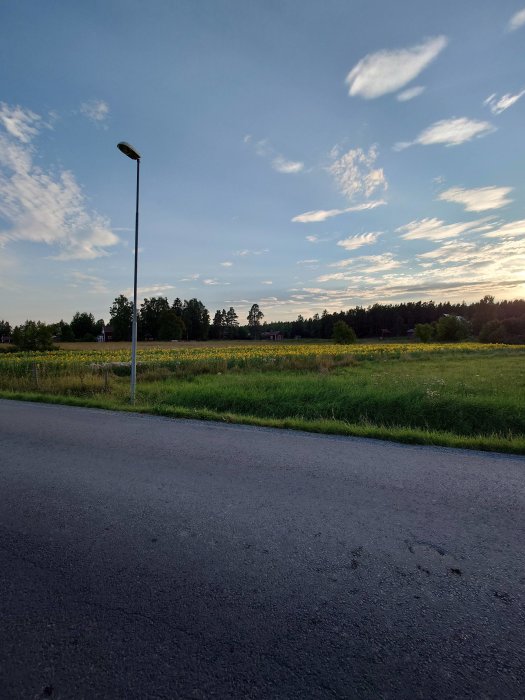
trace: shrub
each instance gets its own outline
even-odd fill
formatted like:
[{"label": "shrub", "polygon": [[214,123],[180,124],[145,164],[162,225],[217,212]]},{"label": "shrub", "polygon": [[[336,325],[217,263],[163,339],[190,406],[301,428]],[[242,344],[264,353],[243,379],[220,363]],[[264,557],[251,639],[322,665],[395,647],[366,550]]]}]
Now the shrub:
[{"label": "shrub", "polygon": [[340,344],[351,344],[356,343],[357,337],[354,330],[344,321],[340,320],[334,324],[333,333],[333,342]]},{"label": "shrub", "polygon": [[429,342],[432,338],[434,334],[434,327],[428,323],[423,324],[415,324],[415,334],[418,339],[422,342]]},{"label": "shrub", "polygon": [[446,315],[439,319],[436,326],[436,339],[439,341],[461,341],[466,339],[469,335],[469,327],[467,322],[461,317],[450,315]]}]

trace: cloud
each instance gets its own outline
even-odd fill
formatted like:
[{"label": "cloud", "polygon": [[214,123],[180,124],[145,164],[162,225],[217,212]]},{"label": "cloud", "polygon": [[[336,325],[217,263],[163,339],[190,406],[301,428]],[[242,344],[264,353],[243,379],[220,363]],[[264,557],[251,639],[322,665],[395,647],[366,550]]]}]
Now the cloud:
[{"label": "cloud", "polygon": [[223,261],[225,262],[220,262],[220,265],[224,267],[229,267],[233,266],[233,262],[229,261]]},{"label": "cloud", "polygon": [[486,219],[463,223],[445,224],[443,221],[436,218],[427,218],[420,220],[415,220],[396,229],[396,233],[401,233],[401,238],[408,240],[415,240],[419,239],[433,241],[440,241],[448,238],[452,238],[470,230],[474,230],[477,225],[486,221]]},{"label": "cloud", "polygon": [[82,103],[80,107],[80,112],[90,120],[97,124],[101,124],[105,122],[109,115],[109,107],[107,103],[102,100],[93,100]]},{"label": "cloud", "polygon": [[268,139],[262,139],[254,142],[252,135],[248,134],[243,137],[243,142],[253,148],[257,156],[266,159],[271,159],[272,168],[276,171],[283,174],[296,174],[300,172],[304,169],[304,163],[299,161],[294,161],[286,158],[274,148]]},{"label": "cloud", "polygon": [[489,122],[474,120],[463,117],[444,120],[436,122],[420,133],[414,141],[410,142],[400,142],[394,145],[394,149],[399,151],[413,145],[425,145],[444,144],[448,146],[458,145],[471,140],[476,137],[484,136],[496,129]]},{"label": "cloud", "polygon": [[[165,284],[155,284],[148,286],[142,287],[138,287],[137,291],[137,295],[143,299],[146,295],[154,296],[158,296],[163,295],[168,291],[175,288],[173,285]],[[122,291],[125,296],[130,297],[133,295],[133,291],[132,287]]]},{"label": "cloud", "polygon": [[514,31],[520,28],[525,25],[525,8],[524,8],[513,15],[509,21],[508,26],[508,31]]},{"label": "cloud", "polygon": [[483,237],[490,238],[495,238],[514,237],[525,236],[525,220],[518,220],[499,225],[495,229],[483,234]]},{"label": "cloud", "polygon": [[380,254],[382,255],[362,256],[341,261],[331,264],[330,267],[337,267],[341,268],[353,266],[351,271],[324,274],[315,279],[319,282],[336,281],[346,280],[354,282],[361,281],[366,284],[376,282],[371,276],[380,273],[384,276],[384,273],[401,267],[402,263],[398,260],[390,253]]},{"label": "cloud", "polygon": [[18,105],[13,107],[1,101],[0,106],[0,123],[8,133],[11,136],[23,143],[28,144],[38,133],[41,122],[41,117],[30,110],[24,109]]},{"label": "cloud", "polygon": [[58,260],[91,259],[107,255],[107,249],[120,241],[112,231],[108,219],[87,209],[85,196],[71,171],[48,172],[33,163],[36,148],[31,141],[37,135],[41,122],[39,116],[20,107],[11,108],[3,104],[1,121],[4,131],[0,130],[0,216],[8,223],[8,227],[0,231],[0,244],[10,241],[29,241],[55,247],[59,252],[51,257]]},{"label": "cloud", "polygon": [[457,188],[451,188],[443,192],[439,195],[438,199],[444,201],[458,203],[464,205],[466,211],[477,212],[501,208],[514,201],[506,196],[514,189],[510,187],[498,187],[492,186],[469,189]]},{"label": "cloud", "polygon": [[272,285],[273,283],[273,281],[271,280],[266,280],[261,282],[263,283],[261,284],[268,285]]},{"label": "cloud", "polygon": [[318,259],[302,259],[304,260],[299,260],[295,263],[298,265],[310,265],[315,264],[319,262]]},{"label": "cloud", "polygon": [[370,232],[351,236],[337,242],[337,245],[342,247],[346,250],[354,250],[365,245],[370,245],[376,242],[378,238],[381,234],[381,232]]},{"label": "cloud", "polygon": [[108,294],[109,290],[106,282],[98,276],[86,274],[76,271],[70,274],[70,276],[74,283],[73,286],[77,286],[80,284],[84,283],[88,285],[88,293],[97,294]]},{"label": "cloud", "polygon": [[349,85],[349,96],[360,96],[366,99],[372,99],[399,90],[415,78],[434,60],[447,44],[445,35],[427,39],[422,43],[407,49],[383,50],[370,54],[361,59],[348,74],[345,82]]},{"label": "cloud", "polygon": [[272,162],[273,169],[281,173],[288,174],[292,174],[301,172],[304,168],[304,164],[301,162],[287,160],[281,156],[277,156]]},{"label": "cloud", "polygon": [[[329,218],[341,215],[346,213],[373,209],[379,206],[385,205],[387,201],[381,200],[377,200],[342,209],[322,210],[314,210],[305,212],[292,218],[291,222],[309,223],[322,222]],[[315,237],[317,241],[321,240]],[[309,240],[313,237],[307,238]]]},{"label": "cloud", "polygon": [[411,100],[420,95],[427,89],[423,86],[415,86],[399,93],[396,97],[397,100],[403,102]]},{"label": "cloud", "polygon": [[246,249],[245,249],[234,252],[234,255],[243,257],[251,255],[260,255],[265,254],[269,252],[269,249],[252,250]]},{"label": "cloud", "polygon": [[[335,161],[328,167],[328,171],[332,174],[340,191],[350,200],[354,199],[357,195],[364,195],[367,199],[377,190],[386,190],[388,186],[383,169],[373,167],[378,155],[376,146],[372,146],[367,154],[360,148],[350,150]],[[337,149],[332,152],[337,153]]]},{"label": "cloud", "polygon": [[488,106],[493,114],[498,115],[516,103],[525,93],[525,89],[513,95],[508,93],[498,99],[495,93],[491,95],[485,100],[483,104]]},{"label": "cloud", "polygon": [[183,278],[179,281],[182,282],[194,281],[200,278],[200,273],[193,273],[184,278]]}]

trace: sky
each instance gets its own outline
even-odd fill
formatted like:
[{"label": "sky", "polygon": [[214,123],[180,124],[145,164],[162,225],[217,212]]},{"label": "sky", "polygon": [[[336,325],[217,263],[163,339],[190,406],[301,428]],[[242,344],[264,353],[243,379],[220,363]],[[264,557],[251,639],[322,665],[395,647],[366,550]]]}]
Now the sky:
[{"label": "sky", "polygon": [[107,321],[112,300],[121,293],[132,297],[136,165],[116,149],[118,141],[129,141],[141,154],[138,297],[200,298],[210,311],[234,306],[242,323],[252,303],[258,303],[268,322],[373,304],[422,300],[475,301],[490,293],[499,300],[525,297],[525,0],[321,0],[111,0],[73,1],[1,0],[0,19],[0,316],[15,325],[29,319],[53,322],[85,310]]}]

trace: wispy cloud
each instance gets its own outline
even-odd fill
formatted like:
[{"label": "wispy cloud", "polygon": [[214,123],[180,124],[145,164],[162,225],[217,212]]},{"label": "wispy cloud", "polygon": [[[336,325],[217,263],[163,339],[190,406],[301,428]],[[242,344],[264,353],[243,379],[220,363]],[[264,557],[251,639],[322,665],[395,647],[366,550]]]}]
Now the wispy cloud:
[{"label": "wispy cloud", "polygon": [[274,170],[281,173],[288,174],[292,174],[301,172],[304,168],[304,163],[301,162],[288,160],[281,156],[277,156],[272,162],[272,166]]},{"label": "wispy cloud", "polygon": [[385,253],[377,255],[360,256],[340,261],[329,265],[333,268],[341,268],[352,267],[351,271],[340,272],[324,274],[316,278],[316,281],[322,282],[348,280],[354,282],[358,279],[365,281],[370,281],[370,276],[399,268],[403,264],[390,253]]},{"label": "wispy cloud", "polygon": [[314,287],[304,287],[299,296],[319,308],[340,308],[347,305],[367,303],[391,303],[408,299],[445,297],[451,300],[478,299],[485,294],[522,295],[525,289],[525,238],[509,238],[488,242],[477,240],[467,242],[457,239],[446,242],[438,248],[418,256],[426,260],[415,265],[396,259],[390,254],[379,256],[364,256],[347,261],[351,267],[350,271],[328,273],[317,278],[319,284],[328,283],[334,288]]},{"label": "wispy cloud", "polygon": [[[322,222],[330,218],[347,213],[368,210],[387,204],[385,200],[375,200],[350,207],[342,209],[322,210],[314,210],[303,213],[292,218],[291,222],[310,223]],[[312,242],[316,242],[320,240],[316,237],[306,238]],[[316,240],[311,240],[313,238]]]},{"label": "wispy cloud", "polygon": [[433,124],[420,133],[414,141],[408,142],[399,142],[393,148],[398,151],[414,145],[426,145],[443,144],[447,146],[451,146],[458,145],[471,140],[476,137],[484,136],[494,131],[495,127],[491,123],[462,117],[438,121]]},{"label": "wispy cloud", "polygon": [[[139,297],[143,298],[147,295],[152,296],[158,296],[165,295],[169,291],[175,288],[173,285],[167,284],[156,284],[148,286],[142,287],[138,287],[137,292]],[[133,295],[133,288],[129,288],[122,291],[125,296],[130,297]]]},{"label": "wispy cloud", "polygon": [[496,93],[492,94],[485,100],[483,104],[488,106],[493,114],[498,115],[516,103],[525,93],[525,89],[515,94],[508,93],[499,98],[498,98]]},{"label": "wispy cloud", "polygon": [[303,260],[299,260],[295,263],[298,265],[314,265],[318,263],[319,262],[318,259],[301,259]]},{"label": "wispy cloud", "polygon": [[225,285],[229,285],[231,283],[229,282],[220,281],[214,278],[208,278],[203,280],[203,284],[207,285],[208,286]]},{"label": "wispy cloud", "polygon": [[72,172],[68,171],[47,172],[33,162],[37,147],[32,142],[42,124],[40,116],[22,108],[2,105],[0,123],[5,128],[0,130],[0,214],[8,224],[8,228],[0,231],[0,242],[25,240],[54,247],[59,250],[53,257],[58,260],[91,259],[107,255],[107,248],[115,245],[120,239],[112,232],[108,219],[88,210],[85,197]]},{"label": "wispy cloud", "polygon": [[403,102],[411,100],[417,97],[423,93],[427,89],[423,86],[414,86],[403,91],[399,93],[396,97],[397,100]]},{"label": "wispy cloud", "polygon": [[73,286],[87,286],[88,293],[97,294],[108,294],[109,292],[107,282],[98,276],[88,274],[77,271],[70,273],[69,277],[73,280]]},{"label": "wispy cloud", "polygon": [[195,281],[201,277],[200,273],[193,273],[180,280],[180,282],[186,282]]},{"label": "wispy cloud", "polygon": [[476,212],[502,208],[514,201],[506,196],[514,189],[510,187],[498,187],[492,186],[469,189],[457,188],[451,188],[443,192],[439,195],[438,199],[444,201],[458,203],[463,205],[466,211],[471,211]]},{"label": "wispy cloud", "polygon": [[268,285],[273,285],[273,281],[271,280],[265,280],[261,282],[263,283],[261,284]]},{"label": "wispy cloud", "polygon": [[8,134],[24,144],[28,144],[38,133],[41,123],[41,116],[29,110],[18,106],[11,106],[1,101],[0,106],[0,123],[4,128]]},{"label": "wispy cloud", "polygon": [[229,261],[223,261],[225,262],[220,262],[220,265],[224,267],[231,267],[233,266],[233,262]]},{"label": "wispy cloud", "polygon": [[363,246],[368,245],[375,243],[381,234],[381,232],[370,232],[351,236],[337,242],[337,245],[342,247],[346,250],[354,250]]},{"label": "wispy cloud", "polygon": [[446,36],[438,36],[427,40],[415,46],[409,48],[393,50],[383,50],[367,55],[357,63],[347,76],[346,81],[351,96],[360,96],[366,99],[372,99],[399,90],[419,75],[439,54],[447,44]]},{"label": "wispy cloud", "polygon": [[107,119],[109,115],[109,106],[104,100],[91,100],[81,104],[79,111],[91,121],[99,125],[103,124]]},{"label": "wispy cloud", "polygon": [[436,218],[427,218],[419,220],[415,220],[396,229],[396,233],[400,233],[402,239],[409,240],[415,240],[419,239],[433,241],[440,241],[446,239],[455,237],[469,230],[473,230],[480,224],[485,222],[485,219],[469,222],[446,224],[443,221]]},{"label": "wispy cloud", "polygon": [[269,252],[269,249],[252,250],[248,249],[244,249],[234,252],[233,254],[237,256],[243,257],[253,255],[260,255],[265,254]]},{"label": "wispy cloud", "polygon": [[490,238],[510,238],[514,237],[525,236],[525,219],[523,220],[517,220],[500,225],[496,225],[495,229],[483,234],[483,237]]},{"label": "wispy cloud", "polygon": [[359,195],[369,198],[377,190],[385,191],[388,187],[383,168],[373,168],[378,155],[377,148],[374,144],[367,153],[360,148],[352,149],[339,157],[338,149],[334,149],[332,153],[336,156],[336,160],[328,167],[328,171],[332,174],[339,189],[350,201]]},{"label": "wispy cloud", "polygon": [[252,135],[248,134],[243,137],[243,142],[255,151],[256,155],[260,157],[271,161],[271,165],[274,170],[283,174],[297,174],[304,170],[304,163],[300,161],[296,161],[286,158],[279,152],[275,149],[268,139],[262,139],[254,141]]},{"label": "wispy cloud", "polygon": [[514,31],[520,28],[525,25],[525,7],[514,14],[509,21],[508,26],[508,31]]}]

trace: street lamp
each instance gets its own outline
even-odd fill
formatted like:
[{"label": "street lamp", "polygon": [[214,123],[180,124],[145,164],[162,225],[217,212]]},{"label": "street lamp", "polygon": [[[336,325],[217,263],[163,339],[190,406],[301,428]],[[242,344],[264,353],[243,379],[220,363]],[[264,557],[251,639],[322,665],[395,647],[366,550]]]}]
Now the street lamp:
[{"label": "street lamp", "polygon": [[132,348],[131,371],[131,379],[130,400],[133,405],[135,401],[136,375],[137,325],[137,273],[138,251],[138,235],[139,213],[139,196],[140,154],[128,143],[124,142],[120,142],[116,145],[120,151],[133,160],[137,161],[136,182],[136,206],[135,229],[135,245],[134,268],[134,285],[133,308],[132,331]]}]

